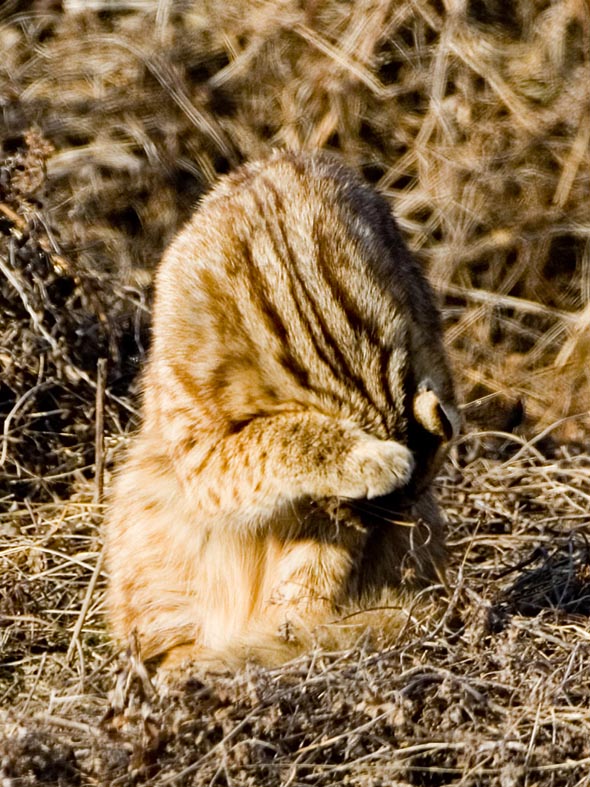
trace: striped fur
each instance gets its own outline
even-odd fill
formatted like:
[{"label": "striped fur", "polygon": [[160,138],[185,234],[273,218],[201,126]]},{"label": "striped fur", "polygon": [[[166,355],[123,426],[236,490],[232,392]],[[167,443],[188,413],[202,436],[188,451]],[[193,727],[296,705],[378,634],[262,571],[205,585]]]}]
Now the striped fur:
[{"label": "striped fur", "polygon": [[[193,659],[280,661],[305,644],[320,626],[344,611],[396,596],[409,575],[415,585],[433,579],[445,556],[441,520],[428,486],[445,444],[459,426],[452,381],[442,343],[438,313],[430,289],[403,243],[385,201],[347,169],[326,154],[299,155],[282,153],[223,178],[164,255],[157,277],[152,351],[144,382],[143,423],[116,481],[107,532],[110,574],[109,611],[113,632],[122,641],[135,629],[145,657],[189,655]],[[401,517],[412,526],[392,523]]]}]

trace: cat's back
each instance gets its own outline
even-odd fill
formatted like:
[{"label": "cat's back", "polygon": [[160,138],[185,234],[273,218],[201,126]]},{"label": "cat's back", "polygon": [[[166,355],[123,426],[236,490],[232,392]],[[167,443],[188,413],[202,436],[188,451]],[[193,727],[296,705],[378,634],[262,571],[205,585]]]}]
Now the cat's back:
[{"label": "cat's back", "polygon": [[413,385],[409,359],[440,374],[441,398],[452,398],[436,310],[429,287],[402,241],[385,199],[331,155],[279,153],[266,160],[249,164],[222,179],[201,205],[165,255],[158,274],[151,380],[164,375],[166,380],[191,381],[189,396],[199,398],[203,407],[226,424],[277,411],[309,407],[350,417],[374,434],[384,437],[403,430],[409,385]]},{"label": "cat's back", "polygon": [[[159,288],[176,285],[183,270],[188,275],[187,286],[191,285],[191,273],[198,290],[217,299],[221,293],[207,287],[224,275],[229,288],[228,295],[244,293],[236,288],[248,281],[257,285],[274,274],[276,286],[286,282],[294,288],[293,278],[307,278],[309,292],[319,299],[328,293],[319,293],[318,284],[342,297],[348,292],[355,293],[368,305],[373,291],[362,293],[363,283],[379,288],[381,297],[388,288],[396,303],[429,312],[430,299],[428,288],[415,261],[407,252],[385,199],[334,156],[322,152],[306,153],[279,152],[267,159],[248,164],[222,179],[205,198],[166,254],[160,267]],[[364,319],[370,321],[373,312],[370,308]]]}]

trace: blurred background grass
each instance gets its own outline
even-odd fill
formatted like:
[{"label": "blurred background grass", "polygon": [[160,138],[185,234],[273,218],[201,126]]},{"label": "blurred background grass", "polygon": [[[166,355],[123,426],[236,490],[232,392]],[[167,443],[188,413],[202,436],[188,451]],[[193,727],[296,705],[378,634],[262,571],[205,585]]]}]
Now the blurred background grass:
[{"label": "blurred background grass", "polygon": [[[148,342],[150,282],[162,250],[218,174],[276,147],[329,149],[338,152],[388,196],[405,235],[441,295],[449,344],[470,417],[489,428],[510,429],[539,429],[561,418],[587,411],[590,405],[590,11],[586,0],[302,0],[33,0],[6,0],[0,10],[0,141],[3,153],[0,182],[0,238],[5,268],[16,276],[18,287],[0,275],[3,382],[0,391],[0,412],[6,419],[25,394],[29,410],[48,414],[19,461],[38,477],[56,432],[69,435],[54,444],[53,466],[66,473],[91,461],[76,448],[91,445],[92,385],[98,355],[110,357],[109,393],[124,396],[134,380]],[[570,440],[584,439],[584,420],[569,419],[553,433]],[[112,396],[106,431],[126,428],[130,408],[114,407]],[[86,416],[73,429],[79,410]]]}]

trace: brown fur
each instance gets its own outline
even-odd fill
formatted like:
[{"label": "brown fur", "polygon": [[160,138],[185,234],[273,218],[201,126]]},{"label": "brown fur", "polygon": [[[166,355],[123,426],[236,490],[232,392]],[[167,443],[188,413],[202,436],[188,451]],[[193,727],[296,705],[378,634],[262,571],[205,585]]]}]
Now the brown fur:
[{"label": "brown fur", "polygon": [[330,156],[282,154],[240,169],[220,182],[165,254],[157,278],[152,352],[144,384],[144,421],[116,482],[107,533],[110,574],[109,609],[113,632],[122,640],[135,630],[145,656],[244,658],[279,661],[307,642],[315,629],[344,611],[399,597],[398,588],[434,579],[445,554],[441,520],[428,486],[445,444],[458,425],[452,382],[442,342],[438,313],[429,288],[401,240],[385,201]]}]

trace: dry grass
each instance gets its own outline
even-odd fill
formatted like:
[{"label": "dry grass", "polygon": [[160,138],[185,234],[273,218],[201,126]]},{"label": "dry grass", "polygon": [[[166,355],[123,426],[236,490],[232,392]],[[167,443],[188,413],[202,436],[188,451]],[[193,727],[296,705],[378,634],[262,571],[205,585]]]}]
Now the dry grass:
[{"label": "dry grass", "polygon": [[[329,0],[229,0],[223,4],[188,0],[6,1],[0,9],[0,363],[0,771],[5,787],[28,785],[379,785],[590,785],[589,605],[590,416],[590,13],[586,0],[447,0],[361,0],[352,4]],[[402,227],[442,295],[449,340],[465,398],[470,432],[457,447],[438,485],[449,520],[451,596],[440,587],[429,592],[432,615],[410,620],[395,647],[376,654],[364,642],[344,653],[313,652],[277,671],[250,669],[235,676],[178,675],[166,684],[155,684],[135,654],[114,654],[104,630],[101,538],[103,469],[94,452],[104,439],[107,487],[113,455],[135,423],[136,376],[147,348],[151,273],[163,247],[218,173],[273,146],[335,148],[391,197]],[[96,373],[99,358],[109,359],[104,393]]]},{"label": "dry grass", "polygon": [[423,259],[449,306],[450,341],[464,375],[465,398],[510,392],[526,398],[531,419],[547,422],[588,407],[588,297],[590,284],[590,14],[586,0],[520,0],[511,4],[493,0],[403,0],[362,0],[352,3],[281,0],[230,0],[223,2],[63,2],[36,1],[35,12],[18,13],[18,3],[9,2],[0,14],[0,41],[6,56],[0,64],[3,85],[4,147],[15,148],[31,123],[37,123],[56,148],[48,161],[49,178],[43,205],[57,245],[91,271],[105,271],[127,284],[144,287],[164,245],[217,173],[275,146],[337,149],[389,195],[410,242]]},{"label": "dry grass", "polygon": [[[531,618],[507,608],[515,574],[501,575],[543,546],[549,554],[582,538],[588,527],[590,458],[568,449],[490,433],[465,438],[440,481],[440,494],[448,512],[452,559],[449,598],[440,587],[430,590],[432,616],[410,620],[396,646],[377,654],[363,644],[342,653],[313,652],[277,670],[248,669],[236,675],[205,676],[189,672],[155,684],[133,652],[116,659],[105,637],[101,615],[103,576],[91,599],[78,641],[71,638],[100,549],[97,507],[72,500],[67,505],[32,505],[3,519],[10,529],[2,540],[3,667],[0,676],[3,705],[2,774],[8,785],[56,784],[329,785],[460,785],[587,785],[590,759],[590,638],[586,616],[560,610],[554,595],[555,581],[544,598],[532,578],[545,557],[536,553],[537,563],[514,572],[536,587],[528,595],[537,605]],[[587,558],[574,551],[569,562],[572,571],[588,569]],[[578,600],[589,606],[590,587],[586,581]]]}]

